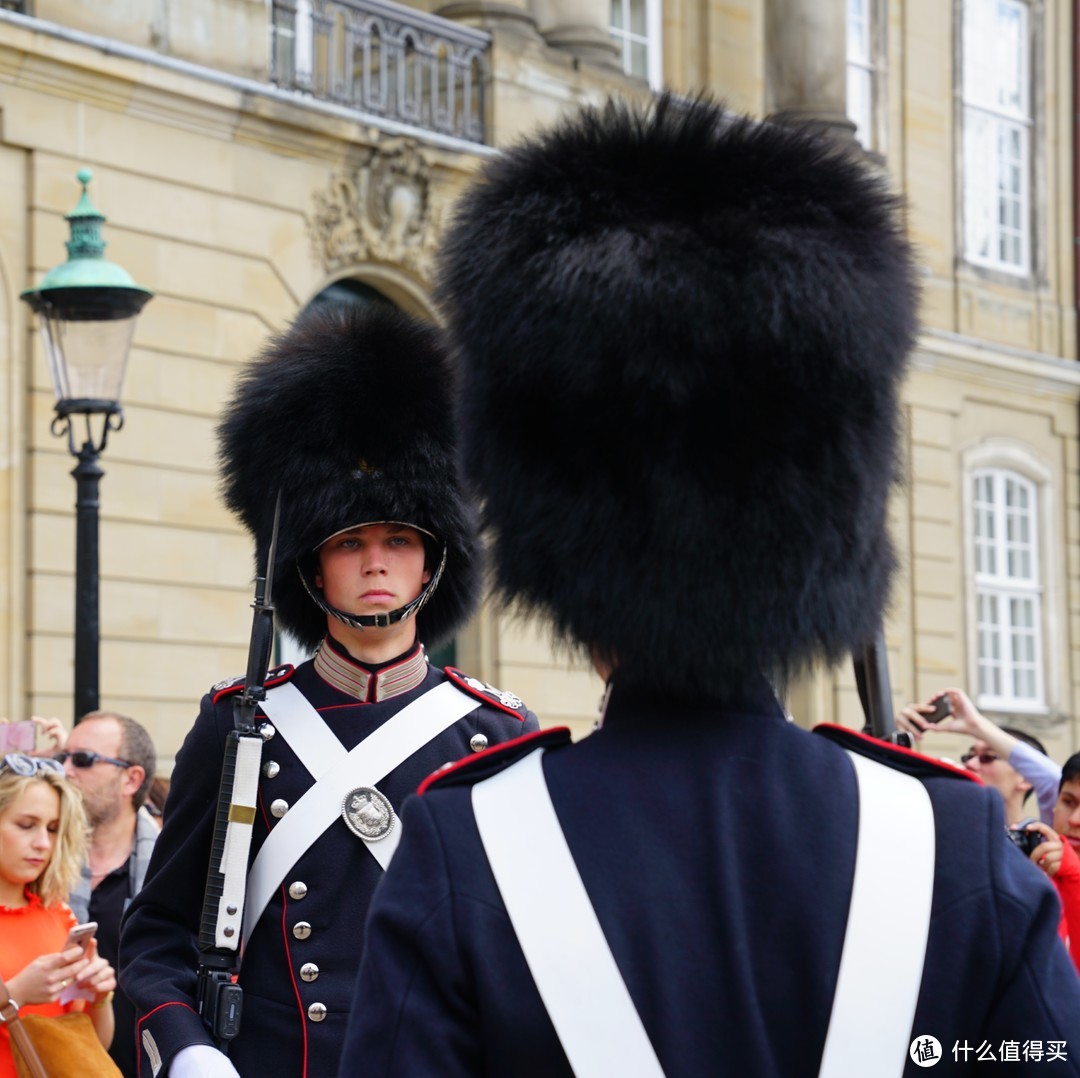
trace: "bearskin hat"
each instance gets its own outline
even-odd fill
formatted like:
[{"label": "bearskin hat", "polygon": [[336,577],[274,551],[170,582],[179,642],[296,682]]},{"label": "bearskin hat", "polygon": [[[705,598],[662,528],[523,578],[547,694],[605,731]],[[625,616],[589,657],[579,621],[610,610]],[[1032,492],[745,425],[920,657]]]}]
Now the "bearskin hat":
[{"label": "bearskin hat", "polygon": [[760,673],[783,677],[815,656],[835,660],[873,637],[887,599],[894,561],[886,529],[886,502],[897,468],[898,388],[916,329],[917,288],[895,201],[868,168],[807,134],[730,115],[713,102],[662,97],[648,109],[617,103],[584,112],[490,161],[463,197],[441,252],[439,294],[462,367],[462,432],[466,470],[482,498],[498,593],[523,609],[548,615],[561,638],[617,662],[620,680],[680,695],[729,694]]},{"label": "bearskin hat", "polygon": [[411,524],[435,539],[428,551],[430,569],[446,550],[445,572],[417,614],[420,638],[430,646],[449,636],[470,613],[480,588],[476,516],[464,495],[458,469],[451,372],[440,331],[387,306],[339,306],[326,304],[310,308],[243,370],[217,431],[224,500],[256,538],[256,570],[265,571],[278,492],[282,495],[273,587],[276,620],[305,646],[313,648],[326,633],[326,615],[311,593],[316,548],[332,534],[359,524],[389,521]]}]

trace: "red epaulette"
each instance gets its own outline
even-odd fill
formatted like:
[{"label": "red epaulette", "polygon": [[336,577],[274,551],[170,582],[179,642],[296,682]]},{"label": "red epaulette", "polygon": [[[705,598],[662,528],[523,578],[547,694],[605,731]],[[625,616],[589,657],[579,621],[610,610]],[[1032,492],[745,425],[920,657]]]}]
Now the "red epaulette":
[{"label": "red epaulette", "polygon": [[[242,689],[244,684],[246,675],[239,676],[221,681],[211,687],[210,692],[213,704],[218,703],[221,699]],[[266,677],[265,688],[270,688],[288,681],[292,677],[295,667],[290,664],[285,664],[268,672]]]},{"label": "red epaulette", "polygon": [[417,793],[422,795],[435,786],[471,785],[500,771],[538,748],[552,749],[561,748],[571,743],[571,731],[565,727],[555,727],[549,729],[532,732],[502,743],[444,766],[427,777],[418,788]]},{"label": "red epaulette", "polygon": [[971,771],[940,760],[835,724],[823,723],[813,728],[813,733],[822,735],[851,751],[872,759],[887,766],[918,778],[943,777],[961,778],[983,785],[982,780]]},{"label": "red epaulette", "polygon": [[501,690],[468,675],[456,668],[447,666],[444,670],[449,679],[459,688],[473,696],[483,703],[503,711],[523,721],[527,718],[528,710],[523,701],[515,694]]}]

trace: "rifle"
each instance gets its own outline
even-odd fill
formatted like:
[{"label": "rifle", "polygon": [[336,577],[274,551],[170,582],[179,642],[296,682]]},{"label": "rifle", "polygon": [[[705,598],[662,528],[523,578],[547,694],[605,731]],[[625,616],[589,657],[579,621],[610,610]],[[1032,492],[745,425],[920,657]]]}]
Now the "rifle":
[{"label": "rifle", "polygon": [[272,589],[281,504],[280,491],[277,497],[265,575],[256,575],[252,625],[243,692],[234,700],[234,728],[227,735],[198,940],[199,951],[197,1009],[220,1050],[227,1051],[228,1044],[239,1032],[242,1007],[242,988],[235,982],[239,972],[241,931],[252,826],[254,820],[263,740],[255,728],[255,711],[266,695],[265,684],[273,641],[273,616]]},{"label": "rifle", "polygon": [[878,739],[897,742],[885,643],[883,629],[879,628],[875,635],[853,659],[857,687],[866,720],[863,732]]}]

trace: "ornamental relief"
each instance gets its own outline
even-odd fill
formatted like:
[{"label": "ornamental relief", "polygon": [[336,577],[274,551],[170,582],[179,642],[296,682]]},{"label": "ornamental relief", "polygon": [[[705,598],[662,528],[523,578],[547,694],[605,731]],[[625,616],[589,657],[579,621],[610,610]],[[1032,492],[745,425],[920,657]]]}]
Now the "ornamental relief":
[{"label": "ornamental relief", "polygon": [[432,170],[413,140],[400,140],[375,148],[366,163],[350,174],[335,174],[323,191],[314,194],[314,211],[308,222],[313,255],[327,274],[368,260],[396,264],[427,280],[431,278],[437,226],[431,200]]}]

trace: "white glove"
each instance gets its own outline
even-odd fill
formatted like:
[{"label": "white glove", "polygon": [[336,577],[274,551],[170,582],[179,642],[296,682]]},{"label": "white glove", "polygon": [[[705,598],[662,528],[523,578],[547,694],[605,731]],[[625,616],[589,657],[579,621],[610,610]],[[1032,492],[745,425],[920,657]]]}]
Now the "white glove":
[{"label": "white glove", "polygon": [[171,1063],[168,1073],[171,1078],[240,1078],[239,1074],[226,1055],[210,1045],[194,1044],[184,1048],[176,1054]]}]

